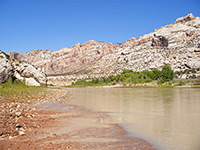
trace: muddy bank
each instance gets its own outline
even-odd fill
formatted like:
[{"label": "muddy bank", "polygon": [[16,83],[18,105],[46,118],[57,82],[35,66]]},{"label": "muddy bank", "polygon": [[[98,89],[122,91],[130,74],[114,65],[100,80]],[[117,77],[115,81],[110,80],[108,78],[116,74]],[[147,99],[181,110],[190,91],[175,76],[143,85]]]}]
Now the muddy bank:
[{"label": "muddy bank", "polygon": [[[9,104],[9,101],[1,101],[1,106],[7,111],[1,111],[2,115],[0,116],[5,116],[7,112],[7,117],[1,117],[0,125],[3,130],[0,140],[0,149],[68,149],[72,149],[76,150],[81,149],[96,149],[103,150],[101,149],[119,150],[124,149],[128,150],[137,149],[142,149],[153,150],[154,148],[149,144],[141,139],[130,137],[124,136],[127,134],[122,127],[114,123],[110,117],[106,114],[90,111],[78,106],[69,105],[61,103],[65,101],[62,95],[66,92],[66,90],[56,89],[48,89],[52,92],[58,94],[54,98],[52,94],[51,97],[53,101],[49,100],[41,101],[37,103],[25,104],[24,103],[15,105],[15,101]],[[21,114],[11,111],[12,107],[18,107],[19,113],[21,110]],[[8,105],[9,111],[4,107]],[[59,102],[59,96],[61,102]]]}]

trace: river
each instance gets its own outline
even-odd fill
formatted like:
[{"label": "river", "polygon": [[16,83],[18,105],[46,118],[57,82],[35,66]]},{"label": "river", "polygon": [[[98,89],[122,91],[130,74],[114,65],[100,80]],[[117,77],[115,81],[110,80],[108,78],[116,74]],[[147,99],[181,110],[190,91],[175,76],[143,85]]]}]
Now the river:
[{"label": "river", "polygon": [[123,126],[128,133],[127,136],[131,136],[140,138],[145,140],[154,146],[158,150],[200,150],[200,89],[188,88],[74,88],[72,89],[67,89],[72,93],[72,98],[69,103],[72,104],[83,106],[88,109],[100,112],[108,113],[113,119],[117,123]]}]

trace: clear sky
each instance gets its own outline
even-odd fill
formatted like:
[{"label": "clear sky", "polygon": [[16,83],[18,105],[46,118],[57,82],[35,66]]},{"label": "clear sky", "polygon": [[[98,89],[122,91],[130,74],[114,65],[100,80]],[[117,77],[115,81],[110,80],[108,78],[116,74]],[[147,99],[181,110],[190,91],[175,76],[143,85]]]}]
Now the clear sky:
[{"label": "clear sky", "polygon": [[133,37],[139,37],[145,34],[149,33],[162,26],[173,23],[179,17],[185,16],[190,13],[192,13],[196,16],[200,16],[200,0],[0,0],[0,49],[7,53],[15,51],[20,52],[26,52],[37,49],[48,49],[53,51],[58,50],[64,47],[70,47],[78,42],[83,43],[89,40],[93,40],[116,43],[121,43]]}]

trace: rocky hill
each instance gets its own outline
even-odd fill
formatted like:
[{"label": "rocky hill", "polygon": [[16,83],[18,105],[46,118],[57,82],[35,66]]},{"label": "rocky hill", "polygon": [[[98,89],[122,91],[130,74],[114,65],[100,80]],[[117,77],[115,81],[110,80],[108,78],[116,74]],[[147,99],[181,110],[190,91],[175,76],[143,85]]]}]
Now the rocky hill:
[{"label": "rocky hill", "polygon": [[19,53],[15,52],[9,53],[10,57],[22,60],[32,64],[36,67],[42,69],[45,73],[49,75],[48,80],[48,84],[65,85],[69,84],[73,81],[81,79],[89,79],[110,76],[121,72],[125,69],[130,69],[136,71],[141,71],[147,69],[157,68],[161,69],[162,65],[169,64],[174,71],[182,71],[186,69],[199,68],[200,66],[200,17],[194,17],[191,13],[186,16],[179,18],[172,24],[167,25],[160,28],[151,33],[145,35],[138,38],[132,38],[122,43],[114,44],[94,41],[92,40],[82,44],[79,43],[74,46],[56,51],[42,50],[36,50],[26,53]]},{"label": "rocky hill", "polygon": [[21,62],[15,59],[10,59],[10,57],[4,53],[5,52],[0,51],[0,83],[5,83],[9,78],[10,76],[12,79],[16,79],[21,82],[25,80],[25,84],[27,85],[34,86],[46,86],[47,84],[47,77],[45,73],[44,73],[40,70],[34,67],[34,66],[24,62]]}]

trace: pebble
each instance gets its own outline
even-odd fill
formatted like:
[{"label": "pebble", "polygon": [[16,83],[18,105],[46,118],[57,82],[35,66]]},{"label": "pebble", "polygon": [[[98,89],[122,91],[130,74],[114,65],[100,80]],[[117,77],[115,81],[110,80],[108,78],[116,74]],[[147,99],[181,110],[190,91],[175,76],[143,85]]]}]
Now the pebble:
[{"label": "pebble", "polygon": [[28,118],[31,118],[31,115],[27,115]]},{"label": "pebble", "polygon": [[21,128],[23,126],[18,124],[17,123],[16,128]]},{"label": "pebble", "polygon": [[13,139],[14,137],[13,136],[9,136],[9,139]]},{"label": "pebble", "polygon": [[58,135],[54,133],[50,135],[54,136],[52,137],[57,137]]},{"label": "pebble", "polygon": [[35,107],[31,110],[36,111],[37,109]]},{"label": "pebble", "polygon": [[18,135],[19,134],[20,135],[24,135],[25,133],[23,131],[19,131]]},{"label": "pebble", "polygon": [[14,114],[18,117],[21,116],[22,113],[21,112],[17,112]]}]

